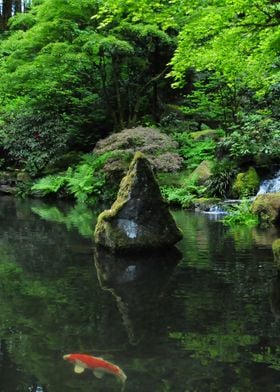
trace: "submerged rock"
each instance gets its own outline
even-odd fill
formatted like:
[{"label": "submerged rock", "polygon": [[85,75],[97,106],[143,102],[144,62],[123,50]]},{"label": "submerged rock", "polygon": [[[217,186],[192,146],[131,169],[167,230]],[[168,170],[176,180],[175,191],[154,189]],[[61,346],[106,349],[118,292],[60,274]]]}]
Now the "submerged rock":
[{"label": "submerged rock", "polygon": [[149,162],[142,153],[137,152],[132,161],[128,172],[121,182],[117,198],[110,210],[106,210],[99,215],[94,235],[96,243],[116,251],[129,250],[137,250],[160,249],[174,244],[180,240],[182,236],[160,193],[159,187],[155,178]]}]

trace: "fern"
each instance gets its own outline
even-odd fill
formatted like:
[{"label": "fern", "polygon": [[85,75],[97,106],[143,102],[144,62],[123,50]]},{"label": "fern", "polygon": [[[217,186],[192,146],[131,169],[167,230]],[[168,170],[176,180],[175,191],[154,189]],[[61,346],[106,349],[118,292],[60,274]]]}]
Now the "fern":
[{"label": "fern", "polygon": [[169,203],[179,205],[183,207],[183,208],[187,208],[191,206],[194,198],[195,198],[195,196],[189,193],[184,189],[166,186],[162,186],[161,188],[161,192],[163,196]]},{"label": "fern", "polygon": [[68,194],[73,196],[79,202],[86,202],[91,198],[100,198],[104,191],[106,180],[105,176],[102,171],[104,165],[110,157],[115,154],[112,152],[108,152],[98,156],[91,154],[85,154],[82,158],[80,163],[74,168],[70,167],[64,172],[59,175],[52,175],[42,178],[32,186],[31,190],[38,191],[44,196],[50,193],[58,193],[63,189],[67,191]]},{"label": "fern", "polygon": [[65,176],[61,175],[50,175],[42,178],[31,187],[31,191],[37,191],[44,196],[50,193],[57,193],[65,184],[66,179]]},{"label": "fern", "polygon": [[258,217],[251,212],[251,205],[247,200],[243,200],[239,205],[233,206],[229,209],[229,214],[224,217],[223,219],[223,223],[228,225],[231,226],[236,225],[257,226],[259,222]]},{"label": "fern", "polygon": [[96,173],[90,165],[86,164],[81,164],[83,165],[78,166],[76,171],[74,171],[72,176],[67,178],[67,187],[70,193],[70,194],[74,195],[75,199],[80,202],[85,202],[91,196],[99,196],[105,183],[105,175],[98,173]]}]

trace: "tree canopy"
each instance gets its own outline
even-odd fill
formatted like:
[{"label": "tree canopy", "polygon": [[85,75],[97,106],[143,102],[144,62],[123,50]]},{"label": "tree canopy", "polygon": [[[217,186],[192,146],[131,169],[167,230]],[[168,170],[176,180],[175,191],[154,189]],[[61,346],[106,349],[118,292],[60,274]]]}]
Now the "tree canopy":
[{"label": "tree canopy", "polygon": [[147,1],[114,0],[38,0],[32,2],[32,7],[24,13],[17,13],[9,18],[7,30],[0,37],[0,101],[1,147],[17,165],[26,165],[31,170],[39,172],[48,162],[64,151],[75,150],[90,151],[99,139],[124,128],[140,125],[174,125],[170,119],[176,116],[195,123],[199,131],[202,124],[216,128],[222,128],[229,134],[237,124],[256,122],[257,115],[263,126],[264,115],[271,122],[278,121],[280,32],[279,27],[280,4],[275,0],[161,0],[154,2]]}]

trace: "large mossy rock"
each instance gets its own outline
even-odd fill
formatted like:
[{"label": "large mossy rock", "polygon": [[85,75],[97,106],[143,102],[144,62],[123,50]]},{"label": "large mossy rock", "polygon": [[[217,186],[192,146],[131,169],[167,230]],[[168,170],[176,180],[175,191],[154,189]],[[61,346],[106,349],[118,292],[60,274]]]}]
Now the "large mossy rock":
[{"label": "large mossy rock", "polygon": [[252,212],[258,216],[261,224],[268,226],[272,224],[279,225],[280,223],[280,193],[269,193],[265,194],[262,194],[256,197],[252,205]]},{"label": "large mossy rock", "polygon": [[239,173],[236,178],[233,184],[232,190],[233,194],[234,197],[239,198],[253,196],[257,193],[260,183],[260,179],[254,167],[250,167],[246,172]]},{"label": "large mossy rock", "polygon": [[180,240],[182,236],[160,193],[159,187],[155,178],[149,162],[142,153],[137,152],[132,161],[127,174],[121,181],[120,187],[117,198],[110,210],[106,210],[99,215],[94,235],[96,243],[109,248],[114,251],[160,249],[174,244]]},{"label": "large mossy rock", "polygon": [[194,179],[195,181],[198,185],[202,185],[205,184],[212,174],[212,170],[213,164],[211,161],[203,160],[190,175],[190,178]]}]

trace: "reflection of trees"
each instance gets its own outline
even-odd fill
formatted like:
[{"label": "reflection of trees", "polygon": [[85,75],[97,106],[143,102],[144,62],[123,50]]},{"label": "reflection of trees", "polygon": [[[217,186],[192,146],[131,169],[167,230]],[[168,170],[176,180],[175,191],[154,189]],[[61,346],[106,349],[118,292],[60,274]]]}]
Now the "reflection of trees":
[{"label": "reflection of trees", "polygon": [[163,263],[152,255],[145,258],[145,263],[138,258],[121,260],[100,253],[96,260],[98,278],[92,259],[91,241],[82,237],[74,230],[66,230],[65,224],[42,220],[31,211],[28,203],[3,199],[0,208],[1,239],[0,284],[0,337],[4,343],[0,357],[0,390],[4,392],[27,391],[27,387],[38,385],[46,387],[47,392],[119,391],[120,387],[112,377],[96,380],[90,372],[79,375],[74,374],[72,367],[61,359],[63,354],[71,352],[84,352],[105,357],[121,366],[128,375],[126,392],[239,391],[276,392],[280,352],[279,324],[278,319],[280,291],[278,277],[271,283],[271,277],[275,275],[271,254],[265,248],[253,246],[245,236],[247,247],[237,246],[236,241],[243,241],[239,235],[232,236],[228,229],[216,222],[208,222],[207,217],[184,213],[180,223],[185,231],[184,240],[179,244],[184,252],[184,260],[174,268],[176,263]]},{"label": "reflection of trees", "polygon": [[[75,230],[65,230],[64,224],[54,224],[50,222],[46,222],[43,224],[41,219],[30,211],[30,203],[25,201],[8,198],[3,198],[0,205],[0,227],[2,235],[0,244],[11,249],[17,262],[30,272],[53,276],[63,276],[65,267],[69,265],[69,258],[77,257],[78,253],[80,259],[89,259],[90,253],[91,240],[78,236]],[[38,209],[41,203],[37,201],[33,201],[32,205]]]},{"label": "reflection of trees", "polygon": [[[111,319],[117,329],[116,310],[109,297],[103,295],[93,274],[93,266],[72,265],[65,269],[65,276],[61,278],[48,280],[31,277],[20,267],[16,263],[1,265],[0,272],[1,287],[0,296],[1,305],[0,322],[0,335],[7,343],[9,355],[12,361],[22,368],[22,372],[26,375],[26,380],[30,374],[42,384],[51,384],[50,391],[61,391],[65,389],[64,383],[69,377],[69,370],[62,359],[62,355],[71,351],[90,352],[98,348],[118,347],[118,340],[122,335],[116,334],[108,338],[106,327],[107,320],[103,316],[104,306],[110,313]],[[68,386],[70,391],[82,391],[92,379],[83,378],[79,380],[73,376],[71,368],[71,385]],[[88,299],[95,298],[94,302]]]}]

